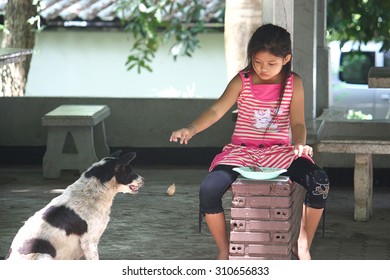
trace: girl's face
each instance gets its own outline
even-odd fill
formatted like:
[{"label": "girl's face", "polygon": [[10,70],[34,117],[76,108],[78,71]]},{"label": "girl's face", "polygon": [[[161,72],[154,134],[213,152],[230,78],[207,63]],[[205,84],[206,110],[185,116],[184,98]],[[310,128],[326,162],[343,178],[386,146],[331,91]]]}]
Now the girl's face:
[{"label": "girl's face", "polygon": [[280,78],[279,74],[282,70],[283,66],[291,60],[291,54],[290,54],[283,58],[274,55],[266,51],[260,51],[255,54],[252,60],[252,65],[255,72],[259,77],[261,81],[266,81],[269,83],[280,83]]}]

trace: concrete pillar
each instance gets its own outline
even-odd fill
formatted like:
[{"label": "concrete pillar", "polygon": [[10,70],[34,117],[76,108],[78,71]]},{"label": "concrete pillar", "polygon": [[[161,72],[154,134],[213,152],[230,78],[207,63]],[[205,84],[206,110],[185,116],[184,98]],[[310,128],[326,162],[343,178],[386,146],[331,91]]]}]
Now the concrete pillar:
[{"label": "concrete pillar", "polygon": [[329,48],[327,47],[325,35],[326,25],[326,0],[266,0],[262,2],[263,14],[263,23],[273,23],[284,27],[292,34],[293,50],[293,70],[300,75],[303,81],[305,92],[305,116],[306,120],[310,121],[319,116],[324,108],[328,107],[329,92],[331,87],[329,82],[330,70]]},{"label": "concrete pillar", "polygon": [[330,53],[330,49],[327,44],[326,39],[326,0],[318,0],[317,9],[317,84],[316,97],[317,95],[316,113],[315,111],[317,117],[322,114],[324,108],[329,108],[329,101],[331,97],[331,72]]},{"label": "concrete pillar", "polygon": [[272,23],[280,26],[285,28],[293,35],[293,28],[294,6],[294,0],[262,0],[263,18],[263,23]]},{"label": "concrete pillar", "polygon": [[317,71],[316,72],[317,55],[317,1],[295,0],[294,3],[294,26],[293,61],[293,65],[294,71],[300,75],[303,81],[305,93],[305,116],[306,120],[313,120],[316,116],[316,91]]},{"label": "concrete pillar", "polygon": [[368,153],[366,154],[356,154],[355,157],[354,182],[354,192],[355,202],[354,219],[357,221],[368,221],[373,212],[372,204],[373,184],[373,175],[372,158],[372,154]]}]

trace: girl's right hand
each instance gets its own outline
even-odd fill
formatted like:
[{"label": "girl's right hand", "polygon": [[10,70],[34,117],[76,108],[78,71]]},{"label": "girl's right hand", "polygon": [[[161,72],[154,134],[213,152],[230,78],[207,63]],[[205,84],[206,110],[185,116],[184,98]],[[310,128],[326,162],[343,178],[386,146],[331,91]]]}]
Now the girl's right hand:
[{"label": "girl's right hand", "polygon": [[170,141],[173,142],[177,142],[179,138],[180,140],[180,144],[188,144],[188,141],[196,134],[196,130],[194,126],[187,126],[189,127],[182,128],[178,130],[173,132],[170,137]]}]

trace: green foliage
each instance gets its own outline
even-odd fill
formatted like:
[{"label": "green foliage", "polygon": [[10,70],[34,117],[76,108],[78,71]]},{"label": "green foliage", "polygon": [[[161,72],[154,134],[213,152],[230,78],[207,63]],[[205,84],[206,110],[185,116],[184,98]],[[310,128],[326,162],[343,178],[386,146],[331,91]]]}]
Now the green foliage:
[{"label": "green foliage", "polygon": [[36,6],[36,11],[37,11],[36,15],[31,17],[28,19],[28,23],[31,25],[33,30],[36,31],[42,31],[44,28],[43,24],[42,26],[41,18],[39,14],[40,13],[42,9],[40,0],[32,0],[32,5],[35,6]]},{"label": "green foliage", "polygon": [[187,56],[191,57],[194,52],[199,46],[198,34],[206,31],[205,23],[201,18],[201,14],[206,9],[196,0],[189,1],[155,0],[119,0],[118,14],[126,31],[133,35],[134,39],[126,65],[128,70],[136,68],[139,74],[142,69],[152,72],[151,63],[160,45],[166,43],[173,38],[174,42],[170,49],[170,53],[175,61],[178,56]]},{"label": "green foliage", "polygon": [[334,40],[339,40],[342,47],[345,42],[350,40],[365,44],[370,41],[375,41],[383,43],[381,50],[382,51],[390,50],[390,1],[386,0],[327,0],[327,39],[331,41]]},{"label": "green foliage", "polygon": [[[36,15],[33,16],[28,19],[27,21],[31,26],[31,31],[35,32],[38,31],[42,31],[44,27],[43,26],[41,22],[41,18],[39,15],[40,10],[41,12],[40,0],[31,0],[31,5],[34,6],[35,6],[36,12],[37,10]],[[8,21],[4,20],[4,24],[0,24],[0,32],[4,32],[2,33],[5,34],[9,35],[9,31],[7,27],[7,22]],[[0,15],[5,17],[6,18],[4,11],[2,11],[1,13],[0,11]]]},{"label": "green foliage", "polygon": [[368,74],[371,67],[375,62],[375,58],[371,57],[364,53],[360,51],[350,51],[352,52],[345,53],[341,62],[340,67],[340,79],[348,83],[359,84],[368,84]]},{"label": "green foliage", "polygon": [[347,119],[349,120],[353,119],[364,120],[372,120],[373,118],[371,114],[365,114],[361,112],[363,111],[348,110]]}]

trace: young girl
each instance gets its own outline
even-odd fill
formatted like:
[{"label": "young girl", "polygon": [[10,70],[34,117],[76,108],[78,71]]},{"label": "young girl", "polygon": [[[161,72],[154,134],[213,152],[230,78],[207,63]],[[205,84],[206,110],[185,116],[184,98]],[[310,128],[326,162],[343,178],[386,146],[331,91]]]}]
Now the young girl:
[{"label": "young girl", "polygon": [[237,102],[238,110],[238,115],[231,142],[224,147],[221,153],[216,156],[210,166],[209,173],[201,184],[199,193],[200,211],[204,217],[219,250],[218,259],[228,259],[229,253],[229,245],[224,212],[222,205],[222,197],[239,175],[231,169],[238,166],[259,166],[285,168],[287,172],[283,174],[307,189],[307,193],[303,207],[297,255],[299,259],[311,259],[310,252],[310,247],[322,214],[329,189],[329,181],[326,173],[312,161],[313,149],[306,144],[306,130],[304,114],[304,93],[302,81],[297,74],[291,72],[291,63],[292,55],[290,34],[283,28],[270,24],[265,24],[256,30],[249,42],[247,50],[248,65],[229,82],[223,94],[211,107],[206,110],[188,126],[173,132],[169,140],[186,144],[192,137],[215,123]]}]

